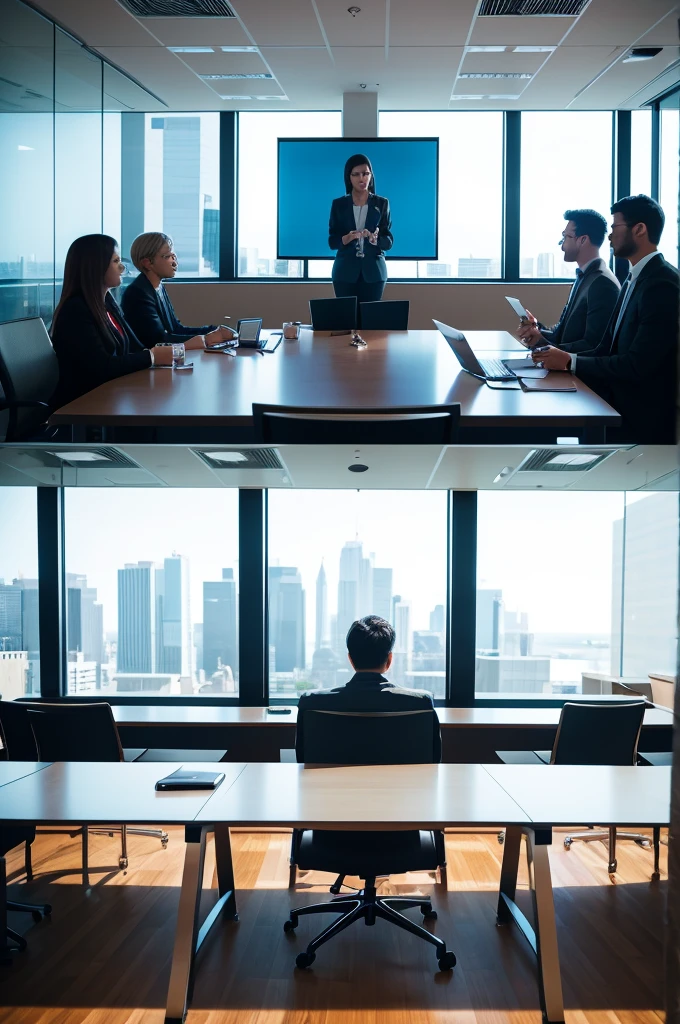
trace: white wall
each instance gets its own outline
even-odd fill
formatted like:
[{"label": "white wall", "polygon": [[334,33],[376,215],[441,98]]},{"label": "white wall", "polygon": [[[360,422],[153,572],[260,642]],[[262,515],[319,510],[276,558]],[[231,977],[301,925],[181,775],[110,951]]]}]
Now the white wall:
[{"label": "white wall", "polygon": [[[414,329],[432,329],[432,317],[463,330],[515,330],[517,318],[505,300],[504,295],[515,296],[541,320],[549,325],[556,322],[569,293],[570,284],[498,283],[395,283],[387,283],[384,299],[409,299],[411,304],[409,326]],[[288,320],[309,321],[308,299],[318,297],[332,297],[334,293],[331,282],[264,281],[224,283],[174,283],[169,285],[169,292],[179,318],[186,324],[216,323],[229,314],[233,325],[238,318],[262,316],[265,328],[273,328]]]}]

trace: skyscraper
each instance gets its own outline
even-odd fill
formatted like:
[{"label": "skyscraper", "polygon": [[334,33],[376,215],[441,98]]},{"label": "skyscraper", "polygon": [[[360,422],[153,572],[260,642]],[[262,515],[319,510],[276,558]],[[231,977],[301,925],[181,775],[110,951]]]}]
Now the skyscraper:
[{"label": "skyscraper", "polygon": [[187,677],[193,675],[193,652],[191,634],[190,609],[189,566],[186,557],[173,553],[171,557],[165,558],[162,573],[162,589],[159,581],[157,592],[162,592],[162,608],[158,622],[160,629],[161,645],[159,671]]},{"label": "skyscraper", "polygon": [[328,646],[329,640],[328,599],[326,573],[322,562],[317,576],[316,585],[316,611],[315,634],[315,651],[319,651],[323,647]]},{"label": "skyscraper", "polygon": [[[373,613],[373,577],[372,556],[364,558],[362,542],[358,540],[346,542],[341,550],[339,571],[338,594],[337,631],[338,644],[341,640],[344,648],[344,636],[354,620]],[[343,650],[338,649],[335,653],[344,654]]]},{"label": "skyscraper", "polygon": [[407,675],[411,668],[412,635],[411,606],[410,601],[402,600],[401,596],[395,596],[393,603],[393,624],[396,636],[393,659],[393,675],[394,681],[402,685],[407,684]]},{"label": "skyscraper", "polygon": [[500,651],[503,622],[502,621],[502,591],[495,589],[478,589],[476,595],[476,647],[478,651]]},{"label": "skyscraper", "polygon": [[269,641],[274,650],[274,664],[276,672],[291,672],[305,669],[305,596],[300,573],[296,567],[269,567]]},{"label": "skyscraper", "polygon": [[390,568],[373,568],[373,589],[372,612],[388,621],[391,621],[392,581],[394,571]]},{"label": "skyscraper", "polygon": [[175,250],[179,255],[182,273],[199,273],[202,253],[201,236],[203,227],[200,188],[200,116],[182,116],[178,117],[152,117],[151,128],[163,130],[163,230],[173,239]]},{"label": "skyscraper", "polygon": [[35,694],[40,692],[40,655],[39,632],[38,579],[17,578],[13,580],[13,586],[21,591],[21,615],[22,649],[26,651],[28,656],[28,665],[25,685],[27,694]]},{"label": "skyscraper", "polygon": [[22,651],[22,614],[21,591],[17,587],[0,582],[0,651]]},{"label": "skyscraper", "polygon": [[236,584],[233,569],[222,568],[222,580],[216,581],[203,581],[203,665],[207,681],[221,666],[229,666],[235,678],[237,670],[237,607]]},{"label": "skyscraper", "polygon": [[430,631],[436,633],[443,634],[445,630],[444,625],[444,606],[438,603],[430,614]]},{"label": "skyscraper", "polygon": [[122,673],[152,673],[157,671],[156,646],[156,571],[152,562],[140,562],[135,565],[130,563],[118,571],[118,623],[117,670]]}]

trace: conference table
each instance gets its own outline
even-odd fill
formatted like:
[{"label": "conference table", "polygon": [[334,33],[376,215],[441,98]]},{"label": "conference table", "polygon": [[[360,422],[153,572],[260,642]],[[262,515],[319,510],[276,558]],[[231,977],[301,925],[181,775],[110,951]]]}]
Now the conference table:
[{"label": "conference table", "polygon": [[[553,894],[548,853],[554,826],[587,822],[657,828],[668,824],[670,815],[670,769],[666,767],[547,766],[460,764],[318,767],[290,764],[222,764],[225,779],[216,791],[155,792],[155,780],[181,765],[125,762],[31,764],[22,768],[29,773],[4,783],[4,765],[0,765],[0,825],[171,824],[184,825],[186,846],[165,1017],[166,1024],[184,1022],[194,984],[195,955],[219,917],[236,920],[237,911],[229,827],[270,827],[366,830],[443,829],[449,827],[497,827],[506,829],[497,912],[498,924],[516,923],[536,954],[539,998],[544,1020],[556,1024],[565,1021]],[[217,901],[199,927],[207,837],[214,833],[216,861],[212,887],[217,889]],[[522,834],[525,838],[534,921],[531,925],[515,901]],[[6,909],[0,906],[0,935],[4,935]]]},{"label": "conference table", "polygon": [[[437,330],[364,331],[367,348],[351,347],[348,336],[302,330],[299,340],[281,342],[274,352],[262,354],[252,349],[239,349],[234,356],[197,350],[186,354],[195,367],[190,372],[164,368],[140,371],[108,382],[54,412],[49,423],[72,428],[75,441],[88,441],[92,428],[106,428],[105,440],[144,440],[189,443],[200,441],[254,441],[252,403],[298,406],[361,409],[461,403],[460,440],[467,443],[555,441],[557,436],[578,437],[582,443],[604,442],[606,428],[620,426],[619,414],[577,378],[563,373],[551,373],[537,385],[547,388],[573,381],[576,391],[525,393],[516,382],[487,384],[463,371],[443,336]],[[527,352],[511,334],[501,331],[469,331],[466,336],[475,352],[497,358],[522,356]]]},{"label": "conference table", "polygon": [[[288,713],[273,713],[264,707],[204,706],[195,703],[190,706],[133,704],[112,706],[112,710],[124,748],[226,749],[225,761],[279,761],[282,751],[294,748],[298,705],[277,709]],[[471,763],[496,761],[495,750],[544,750],[552,748],[561,712],[559,707],[477,707],[463,708],[437,707],[442,737],[442,760],[446,762]],[[673,714],[669,709],[649,707],[645,711],[641,741],[641,751],[669,751],[672,743]]]}]

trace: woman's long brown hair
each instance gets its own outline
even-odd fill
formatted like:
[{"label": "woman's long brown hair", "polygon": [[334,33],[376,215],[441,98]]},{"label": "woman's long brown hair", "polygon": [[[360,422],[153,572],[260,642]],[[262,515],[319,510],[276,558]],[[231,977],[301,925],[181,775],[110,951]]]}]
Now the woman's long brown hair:
[{"label": "woman's long brown hair", "polygon": [[118,243],[113,237],[101,234],[92,234],[78,237],[70,246],[65,260],[62,291],[60,299],[53,316],[51,330],[52,336],[60,312],[65,303],[74,296],[78,295],[83,298],[91,313],[107,350],[113,351],[115,346],[109,326],[103,290],[103,284],[105,276]]}]

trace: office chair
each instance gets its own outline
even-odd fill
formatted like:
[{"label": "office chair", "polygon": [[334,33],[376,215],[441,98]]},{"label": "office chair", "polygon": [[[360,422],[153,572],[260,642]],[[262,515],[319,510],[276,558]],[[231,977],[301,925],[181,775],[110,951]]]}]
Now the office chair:
[{"label": "office chair", "polygon": [[460,418],[460,404],[397,407],[380,409],[323,408],[268,405],[253,403],[253,416],[256,440],[261,442],[301,444],[453,444],[457,442]]},{"label": "office chair", "polygon": [[309,299],[310,318],[313,330],[318,331],[349,331],[357,327],[357,299],[353,296],[348,297]]},{"label": "office chair", "polygon": [[[7,963],[11,962],[7,954],[11,952],[22,951],[26,948],[27,942],[21,935],[9,927],[6,922],[6,910],[31,913],[36,923],[52,913],[52,908],[50,904],[31,904],[7,900],[6,854],[17,846],[24,843],[29,850],[35,836],[35,827],[20,826],[18,827],[0,827],[0,918],[4,917],[6,936],[14,945],[3,945],[4,958],[0,955],[0,963]],[[27,868],[27,880],[31,881],[32,875]]]},{"label": "office chair", "polygon": [[56,428],[49,429],[45,424],[50,412],[49,401],[57,385],[59,374],[58,362],[43,320],[38,317],[12,321],[0,325],[0,387],[3,393],[0,399],[0,424],[4,423],[4,434],[0,439],[8,442],[20,440],[42,440],[56,435]]},{"label": "office chair", "polygon": [[[363,920],[373,926],[379,917],[434,945],[440,970],[449,970],[455,966],[456,958],[443,941],[398,911],[418,907],[426,920],[437,918],[430,899],[376,895],[377,876],[417,870],[440,871],[445,879],[445,853],[443,833],[427,831],[374,831],[294,830],[291,851],[291,884],[296,869],[328,871],[338,876],[330,891],[336,896],[330,902],[292,909],[284,927],[286,934],[295,930],[300,915],[329,913],[340,914],[339,918],[313,939],[296,959],[297,968],[307,968],[315,961],[317,949],[355,921]],[[298,752],[298,759],[308,764],[399,764],[433,763],[434,759],[434,738],[438,723],[434,709],[386,713],[303,710],[303,750]],[[337,895],[347,873],[365,880],[364,888],[351,896]]]},{"label": "office chair", "polygon": [[[565,703],[562,710],[552,751],[495,751],[504,763],[523,764],[614,765],[635,765],[639,762],[637,750],[646,706],[645,701],[617,704]],[[617,839],[634,841],[639,845],[654,848],[654,877],[659,877],[659,858],[660,828],[653,829],[653,843],[643,834],[619,830],[613,825],[604,830],[591,830],[566,836],[563,844],[568,851],[575,840],[591,841],[604,840],[608,845],[608,873],[613,874],[617,871],[616,848]]]},{"label": "office chair", "polygon": [[361,329],[366,330],[371,329],[389,331],[407,330],[410,304],[409,300],[394,300],[360,303],[359,310]]},{"label": "office chair", "polygon": [[[86,704],[52,704],[33,702],[0,701],[0,734],[9,760],[66,761],[84,762],[121,761],[125,759],[110,705],[106,703]],[[132,828],[123,825],[66,830],[71,836],[81,833],[83,883],[88,885],[88,863],[89,833],[113,835],[116,831],[121,833],[121,852],[118,866],[123,870],[128,866],[127,835],[142,835],[160,839],[163,849],[168,845],[168,834],[165,830]]]}]

